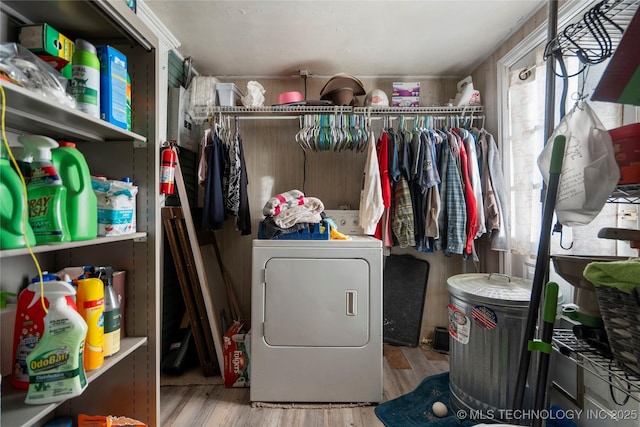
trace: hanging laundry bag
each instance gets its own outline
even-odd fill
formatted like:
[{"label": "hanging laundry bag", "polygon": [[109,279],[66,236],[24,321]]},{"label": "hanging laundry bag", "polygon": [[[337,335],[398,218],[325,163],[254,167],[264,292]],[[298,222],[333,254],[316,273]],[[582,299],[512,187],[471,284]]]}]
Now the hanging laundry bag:
[{"label": "hanging laundry bag", "polygon": [[547,144],[538,158],[538,165],[545,181],[549,181],[549,168],[553,146],[552,142],[557,135],[564,135],[567,141],[562,166],[555,209],[559,223],[568,226],[587,225],[598,215],[617,184],[620,174],[615,158],[611,137],[593,110],[587,102],[581,101],[563,118],[550,137]]}]

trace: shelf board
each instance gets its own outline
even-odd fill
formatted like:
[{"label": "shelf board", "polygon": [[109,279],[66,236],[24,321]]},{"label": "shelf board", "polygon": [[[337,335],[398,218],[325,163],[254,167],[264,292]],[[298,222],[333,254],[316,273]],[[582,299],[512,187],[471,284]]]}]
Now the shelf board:
[{"label": "shelf board", "polygon": [[[11,386],[10,381],[10,377],[4,377],[2,383],[2,400],[1,417],[3,425],[15,427],[20,426],[31,426],[42,420],[65,401],[48,404],[38,405],[29,405],[24,403],[26,395],[26,390],[17,389]],[[114,355],[105,359],[103,366],[97,369],[87,372],[87,381],[90,383],[99,377],[138,348],[147,343],[148,339],[145,337],[129,337],[121,340],[121,344],[120,351]]]},{"label": "shelf board", "polygon": [[[483,112],[483,106],[473,106],[451,107],[440,106],[438,107],[362,107],[340,106],[335,105],[329,106],[313,106],[275,106],[253,107],[227,106],[220,106],[212,107],[210,114],[236,115],[241,116],[264,115],[283,116],[309,114],[317,114],[321,113],[326,114],[367,114],[380,116],[391,115],[444,114],[454,115],[461,114],[474,114]],[[205,115],[197,118],[200,119],[207,119],[210,115]]]},{"label": "shelf board", "polygon": [[35,92],[7,82],[2,83],[6,98],[6,127],[23,134],[23,129],[29,129],[31,133],[46,135],[55,139],[101,142],[118,141],[132,141],[138,146],[144,146],[147,141],[145,137],[121,128],[98,118],[93,117],[81,111],[63,105],[51,99],[44,98]]},{"label": "shelf board", "polygon": [[[138,241],[145,241],[147,237],[147,232],[138,232],[119,236],[98,237],[95,239],[83,241],[76,241],[65,243],[33,246],[31,249],[33,253],[39,253],[50,252],[81,247],[131,240]],[[13,249],[0,251],[0,258],[5,258],[30,254],[28,248],[20,248],[18,249]]]}]

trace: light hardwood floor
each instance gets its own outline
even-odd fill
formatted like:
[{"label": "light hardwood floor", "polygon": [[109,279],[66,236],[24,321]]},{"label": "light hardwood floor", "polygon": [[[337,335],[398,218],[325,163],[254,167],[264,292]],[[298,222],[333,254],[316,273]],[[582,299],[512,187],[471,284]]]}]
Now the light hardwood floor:
[{"label": "light hardwood floor", "polygon": [[[359,407],[343,408],[303,409],[268,408],[252,407],[249,397],[249,389],[226,388],[222,385],[206,385],[208,386],[161,387],[161,418],[163,427],[184,427],[188,426],[217,427],[337,427],[345,426],[362,427],[374,427],[383,426],[374,413],[374,405]],[[415,348],[384,345],[383,379],[383,400],[387,401],[412,391],[425,377],[449,370],[448,356],[434,351],[429,347],[422,345]]]}]

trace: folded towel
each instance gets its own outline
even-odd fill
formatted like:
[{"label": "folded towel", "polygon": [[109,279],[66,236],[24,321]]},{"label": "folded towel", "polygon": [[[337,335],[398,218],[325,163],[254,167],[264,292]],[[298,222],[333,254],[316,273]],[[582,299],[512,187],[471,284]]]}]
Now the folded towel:
[{"label": "folded towel", "polygon": [[288,228],[297,223],[303,222],[310,223],[318,223],[322,221],[322,216],[320,215],[324,210],[324,206],[321,200],[313,197],[306,197],[305,203],[301,205],[289,207],[273,217],[275,224],[282,228]]},{"label": "folded towel", "polygon": [[586,265],[583,274],[585,278],[597,286],[607,286],[614,287],[626,293],[631,293],[634,288],[640,287],[640,259],[634,259],[630,260],[605,262],[593,262]]},{"label": "folded towel", "polygon": [[291,207],[304,204],[306,200],[304,194],[300,191],[295,189],[274,196],[268,200],[263,209],[263,216],[274,216]]}]

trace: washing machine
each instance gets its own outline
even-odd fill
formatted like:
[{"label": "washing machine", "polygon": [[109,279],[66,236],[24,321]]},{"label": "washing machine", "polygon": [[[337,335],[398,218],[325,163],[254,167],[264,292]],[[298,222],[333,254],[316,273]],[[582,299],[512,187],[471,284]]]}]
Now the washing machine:
[{"label": "washing machine", "polygon": [[256,402],[382,402],[382,246],[380,240],[367,236],[352,236],[351,240],[254,240],[252,250],[251,366],[250,399]]}]

